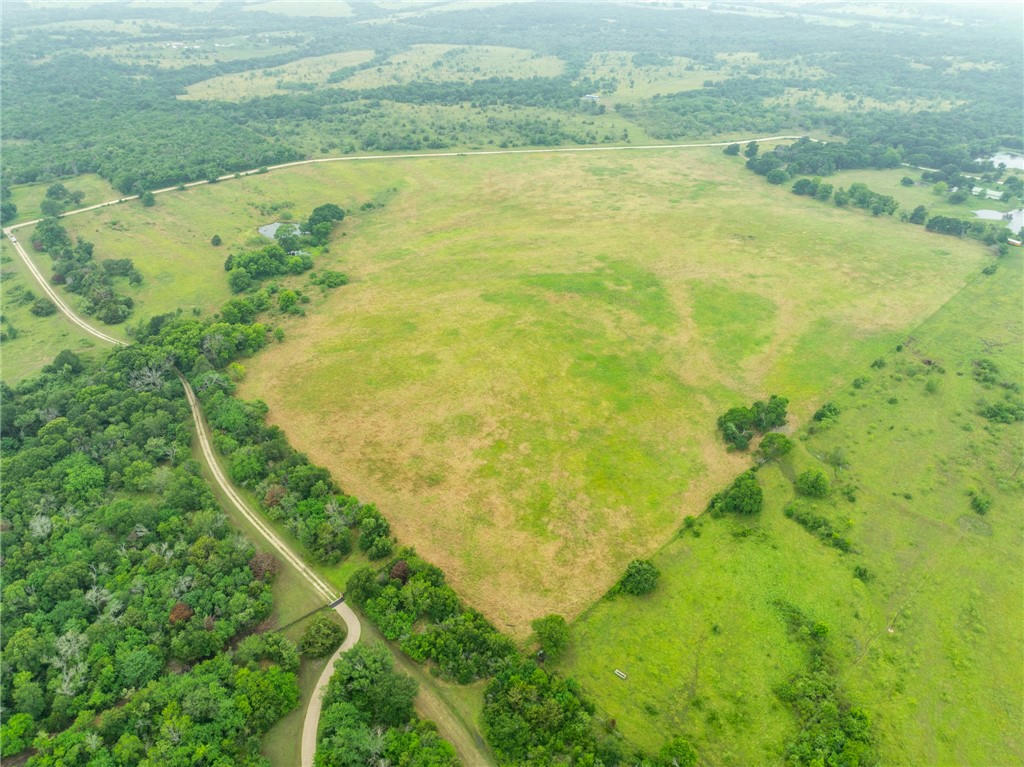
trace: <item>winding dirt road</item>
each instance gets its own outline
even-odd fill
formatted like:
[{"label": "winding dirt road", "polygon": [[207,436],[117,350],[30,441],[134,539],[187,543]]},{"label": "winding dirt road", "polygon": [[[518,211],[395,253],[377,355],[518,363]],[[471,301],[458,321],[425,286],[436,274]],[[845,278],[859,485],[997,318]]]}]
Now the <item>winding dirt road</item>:
[{"label": "winding dirt road", "polygon": [[[240,496],[224,474],[216,458],[198,400],[187,380],[178,373],[191,410],[202,454],[212,476],[236,510],[254,527],[275,550],[305,578],[315,592],[334,608],[349,629],[345,641],[327,664],[307,705],[303,723],[301,746],[301,767],[313,767],[317,732],[323,697],[339,655],[356,644],[361,636],[361,625],[358,616],[343,602],[336,602],[336,592],[289,547]],[[220,176],[217,181],[265,173],[271,171],[319,163],[426,158],[680,149],[725,146],[735,143],[794,140],[802,136],[751,137],[734,141],[679,144],[574,147],[369,155],[320,158],[287,163]],[[473,734],[460,724],[445,701],[421,683],[417,709],[438,724],[440,734],[454,745],[461,760],[472,767],[490,764],[492,760],[475,741]],[[33,226],[43,219],[35,219],[4,227],[3,231],[43,291],[70,322],[99,340],[115,346],[127,345],[126,341],[104,333],[77,315],[51,286],[15,235],[16,230]],[[130,195],[63,213],[63,218],[138,199],[139,195]],[[185,189],[211,183],[209,179],[183,184]],[[179,185],[152,191],[154,195],[180,190]]]}]

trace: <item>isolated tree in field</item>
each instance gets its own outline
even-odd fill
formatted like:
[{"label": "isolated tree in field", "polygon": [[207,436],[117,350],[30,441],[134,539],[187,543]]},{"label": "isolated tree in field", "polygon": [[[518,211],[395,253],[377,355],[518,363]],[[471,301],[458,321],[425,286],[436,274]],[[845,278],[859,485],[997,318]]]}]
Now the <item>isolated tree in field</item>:
[{"label": "isolated tree in field", "polygon": [[629,594],[638,596],[650,593],[655,587],[660,573],[651,561],[636,559],[629,563],[625,573],[619,583],[621,590]]},{"label": "isolated tree in field", "polygon": [[345,638],[347,632],[345,627],[340,625],[333,620],[330,614],[324,613],[319,613],[308,624],[299,643],[299,650],[304,656],[316,658],[326,657],[337,649]]},{"label": "isolated tree in field", "polygon": [[924,224],[927,218],[927,210],[924,205],[919,205],[910,213],[908,220],[910,223],[919,225]]},{"label": "isolated tree in field", "polygon": [[798,493],[809,497],[822,498],[828,495],[829,491],[829,482],[827,477],[822,471],[814,469],[810,469],[801,473],[795,480],[795,487]]},{"label": "isolated tree in field", "polygon": [[724,155],[734,156],[738,155],[740,151],[740,146],[738,143],[734,143],[727,146],[723,151]]},{"label": "isolated tree in field", "polygon": [[57,310],[56,306],[49,298],[43,297],[35,299],[29,311],[34,315],[42,317],[54,314]]},{"label": "isolated tree in field", "polygon": [[548,659],[554,660],[562,653],[569,641],[569,630],[565,620],[561,615],[553,614],[534,620],[531,624],[538,643]]},{"label": "isolated tree in field", "polygon": [[222,244],[222,240],[219,234],[215,234],[211,239],[211,245],[215,246],[219,246]]},{"label": "isolated tree in field", "polygon": [[908,176],[901,177],[901,185],[908,187],[914,186],[915,182],[912,178]]}]

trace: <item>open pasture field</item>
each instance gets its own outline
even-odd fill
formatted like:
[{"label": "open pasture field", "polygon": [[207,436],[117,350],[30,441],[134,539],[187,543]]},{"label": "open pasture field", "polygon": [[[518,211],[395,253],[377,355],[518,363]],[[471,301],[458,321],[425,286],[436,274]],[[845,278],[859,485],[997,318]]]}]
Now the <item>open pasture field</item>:
[{"label": "open pasture field", "polygon": [[176,69],[193,66],[208,66],[216,63],[271,56],[286,53],[296,48],[304,39],[301,34],[258,34],[234,36],[196,41],[170,41],[166,40],[125,43],[90,48],[84,51],[87,55],[109,57],[123,64]]},{"label": "open pasture field", "polygon": [[254,360],[242,393],[263,398],[299,447],[330,468],[348,490],[380,504],[400,535],[443,566],[461,593],[505,628],[522,635],[530,618],[554,611],[576,614],[609,587],[630,558],[653,550],[746,460],[725,454],[714,432],[714,419],[730,405],[775,391],[790,397],[797,417],[806,417],[824,397],[946,300],[987,259],[978,246],[805,201],[752,180],[715,150],[645,154],[478,158],[322,168],[314,170],[322,194],[332,183],[345,190],[370,171],[399,192],[380,210],[346,221],[347,238],[332,249],[356,283],[333,294],[289,331],[289,340]]},{"label": "open pasture field", "polygon": [[373,57],[373,50],[355,50],[321,56],[302,58],[277,67],[253,70],[214,77],[188,86],[185,94],[178,97],[184,100],[209,100],[236,101],[322,87],[327,84],[330,75],[340,69],[361,64]]},{"label": "open pasture field", "polygon": [[[851,370],[851,380],[831,397],[842,411],[830,426],[799,430],[798,448],[779,465],[768,465],[758,473],[767,503],[756,520],[701,518],[698,537],[684,531],[653,558],[663,575],[655,592],[639,601],[628,597],[598,603],[575,623],[570,653],[561,668],[579,679],[627,738],[654,745],[663,731],[686,732],[709,765],[781,764],[784,744],[795,735],[797,723],[773,691],[807,664],[803,648],[789,637],[774,600],[784,599],[826,626],[843,698],[868,712],[884,765],[1012,765],[1024,760],[1020,737],[1024,683],[1022,676],[1022,563],[1024,488],[1021,467],[1022,424],[995,424],[978,415],[979,404],[1001,401],[1009,384],[1024,382],[1020,301],[1023,288],[1021,252],[1013,250],[992,276],[980,275],[931,317],[905,335],[901,353],[892,346],[879,356],[886,365]],[[809,467],[826,471],[832,483],[832,496],[822,501],[799,500],[803,508],[826,519],[853,546],[849,554],[827,545],[782,513],[794,497],[792,477]],[[975,379],[979,359],[995,363],[997,383],[984,384]],[[984,516],[971,509],[972,489],[992,502]],[[866,581],[853,577],[856,566],[867,568]],[[613,676],[614,667],[628,671],[626,682]],[[839,490],[854,487],[853,503]]]},{"label": "open pasture field", "polygon": [[102,350],[99,342],[70,323],[59,313],[41,317],[31,313],[34,300],[44,295],[42,291],[6,238],[0,242],[0,304],[2,311],[0,323],[3,338],[0,342],[0,378],[10,385],[37,373],[63,349],[69,349],[83,357],[95,350]]},{"label": "open pasture field", "polygon": [[[119,197],[120,193],[104,179],[95,174],[82,174],[70,179],[64,179],[60,181],[71,193],[82,193],[82,202],[69,206],[74,208],[87,206]],[[40,206],[46,196],[46,192],[53,182],[40,182],[36,183],[19,185],[11,187],[11,199],[17,207],[18,216],[9,223],[16,223],[42,217]]]},{"label": "open pasture field", "polygon": [[656,63],[645,63],[641,56],[628,52],[613,51],[594,54],[580,72],[581,76],[596,80],[611,78],[616,81],[616,89],[610,94],[601,94],[603,99],[611,103],[628,102],[643,98],[650,98],[656,94],[701,89],[706,81],[718,81],[726,78],[723,73],[706,70],[691,60],[683,57],[660,57]]},{"label": "open pasture field", "polygon": [[466,82],[494,77],[518,78],[551,77],[561,74],[565,63],[555,56],[545,56],[529,50],[498,46],[471,46],[436,44],[413,45],[409,50],[394,55],[379,66],[357,72],[341,83],[343,87],[357,89],[372,88],[416,82]]},{"label": "open pasture field", "polygon": [[[694,513],[747,459],[726,454],[714,431],[715,418],[730,406],[775,392],[788,396],[799,419],[957,290],[988,260],[980,246],[814,202],[761,182],[716,149],[569,155],[472,157],[343,163],[300,168],[163,195],[151,209],[133,202],[66,220],[71,231],[95,242],[99,257],[133,257],[145,280],[135,294],[138,318],[175,309],[213,311],[229,296],[222,260],[285,210],[299,217],[326,200],[352,211],[317,266],[344,270],[354,283],[323,298],[315,289],[307,318],[286,323],[287,339],[249,362],[243,395],[263,398],[298,447],[329,468],[347,490],[380,505],[400,537],[443,566],[458,590],[503,628],[522,635],[530,619],[552,611],[574,616],[610,586],[630,558],[656,550],[686,515]],[[214,233],[225,241],[218,249],[208,243]]]}]

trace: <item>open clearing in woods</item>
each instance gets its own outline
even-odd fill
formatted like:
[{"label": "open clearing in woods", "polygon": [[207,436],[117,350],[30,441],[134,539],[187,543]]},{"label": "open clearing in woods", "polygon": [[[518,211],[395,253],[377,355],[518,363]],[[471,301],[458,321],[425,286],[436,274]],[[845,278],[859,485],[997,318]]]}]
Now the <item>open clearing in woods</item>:
[{"label": "open clearing in woods", "polygon": [[[920,228],[822,204],[766,184],[715,148],[598,154],[445,158],[308,166],[162,196],[154,208],[122,205],[69,219],[68,228],[94,241],[101,257],[133,257],[147,281],[134,293],[140,317],[177,308],[211,311],[228,297],[223,258],[284,210],[299,216],[329,200],[351,211],[317,266],[344,269],[354,283],[323,297],[314,287],[306,318],[286,322],[287,339],[250,360],[242,395],[263,398],[294,444],[331,470],[345,489],[379,505],[400,537],[445,569],[459,593],[507,630],[523,635],[530,619],[553,611],[575,616],[609,587],[631,558],[652,552],[748,459],[726,454],[714,431],[715,418],[729,406],[774,392],[790,397],[795,418],[805,418],[820,402],[958,290],[988,259],[980,245],[923,232]],[[208,244],[215,232],[225,240],[219,249]]]}]

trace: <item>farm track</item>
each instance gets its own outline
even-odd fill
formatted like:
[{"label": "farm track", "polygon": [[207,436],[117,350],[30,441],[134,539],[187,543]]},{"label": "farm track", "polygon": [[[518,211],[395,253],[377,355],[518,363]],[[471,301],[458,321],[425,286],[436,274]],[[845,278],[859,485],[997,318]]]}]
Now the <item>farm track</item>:
[{"label": "farm track", "polygon": [[[343,602],[337,602],[333,587],[312,570],[241,497],[225,475],[216,458],[198,400],[188,381],[178,372],[191,411],[202,454],[211,475],[234,507],[257,531],[308,583],[315,593],[333,606],[348,628],[346,639],[330,660],[321,675],[307,705],[301,736],[301,767],[313,767],[317,729],[324,695],[338,657],[357,643],[361,635],[361,624],[355,612]],[[802,136],[786,135],[750,138],[733,141],[679,144],[490,150],[458,152],[410,153],[319,158],[292,162],[220,176],[217,182],[290,168],[322,163],[401,159],[623,151],[632,151],[722,147],[735,143],[794,140]],[[477,742],[476,734],[464,725],[445,700],[427,685],[420,683],[417,709],[437,723],[440,734],[454,745],[461,760],[471,766],[493,764],[492,760]],[[4,227],[3,232],[46,295],[70,322],[99,340],[114,346],[127,346],[127,342],[107,334],[82,319],[53,288],[14,234],[15,230],[33,226],[43,220],[38,218]],[[138,199],[140,195],[130,195],[63,213],[61,219]],[[152,191],[154,195],[214,183],[214,180],[202,180]]]}]

